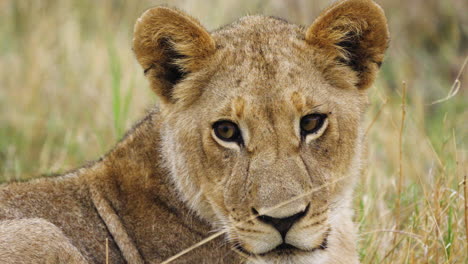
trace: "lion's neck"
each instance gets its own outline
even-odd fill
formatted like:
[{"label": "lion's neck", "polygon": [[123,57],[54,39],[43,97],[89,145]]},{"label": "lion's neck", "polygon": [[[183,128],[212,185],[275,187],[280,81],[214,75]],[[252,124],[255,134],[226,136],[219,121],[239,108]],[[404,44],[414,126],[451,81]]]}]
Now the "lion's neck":
[{"label": "lion's neck", "polygon": [[[101,162],[102,173],[92,181],[103,194],[117,214],[129,235],[146,261],[161,261],[198,242],[210,235],[211,227],[205,222],[200,219],[180,200],[161,158],[159,129],[161,120],[157,111],[151,113],[132,129]],[[201,260],[209,254],[216,258],[223,258],[227,256],[234,259],[228,245],[222,246],[218,245],[223,241],[217,240],[189,254],[191,260],[199,256]]]}]

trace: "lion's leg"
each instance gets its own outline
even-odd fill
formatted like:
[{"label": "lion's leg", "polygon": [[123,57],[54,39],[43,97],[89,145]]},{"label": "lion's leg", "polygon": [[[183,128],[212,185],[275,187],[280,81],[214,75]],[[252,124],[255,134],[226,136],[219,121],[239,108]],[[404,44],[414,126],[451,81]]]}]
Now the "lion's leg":
[{"label": "lion's leg", "polygon": [[49,264],[64,263],[75,263],[83,264],[88,263],[75,246],[73,246],[69,240],[57,226],[43,219],[37,218],[24,219],[0,221],[0,263],[11,264],[9,263],[22,264],[45,263]]}]

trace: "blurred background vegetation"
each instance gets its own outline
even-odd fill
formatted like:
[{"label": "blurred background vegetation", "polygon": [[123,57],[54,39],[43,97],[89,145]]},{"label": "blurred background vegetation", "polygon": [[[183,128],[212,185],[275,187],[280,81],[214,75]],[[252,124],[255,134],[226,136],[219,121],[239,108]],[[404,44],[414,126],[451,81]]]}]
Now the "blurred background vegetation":
[{"label": "blurred background vegetation", "polygon": [[[146,109],[157,103],[131,50],[133,24],[140,14],[149,7],[165,4],[181,8],[200,20],[208,29],[213,30],[244,15],[259,13],[283,17],[292,22],[307,25],[332,1],[324,0],[230,0],[216,1],[176,0],[171,1],[75,0],[1,0],[0,5],[0,182],[22,180],[64,172],[99,156],[109,150],[131,124],[143,116]],[[464,62],[468,55],[468,0],[378,0],[388,17],[392,41],[378,80],[369,92],[371,104],[366,121],[368,148],[368,164],[360,180],[355,197],[356,215],[360,236],[359,249],[363,263],[468,263],[467,237],[464,210],[466,195],[463,191],[463,179],[468,173],[466,144],[468,132],[467,91],[467,67],[461,71]],[[407,87],[405,124],[401,135],[403,82]],[[449,99],[433,103],[450,95]]]}]

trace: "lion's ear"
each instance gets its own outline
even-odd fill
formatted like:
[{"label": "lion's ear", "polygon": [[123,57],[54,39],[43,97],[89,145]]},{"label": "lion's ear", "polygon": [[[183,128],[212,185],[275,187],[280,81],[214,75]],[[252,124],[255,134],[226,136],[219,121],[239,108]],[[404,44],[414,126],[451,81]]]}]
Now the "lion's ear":
[{"label": "lion's ear", "polygon": [[371,0],[345,0],[337,3],[325,10],[307,30],[306,35],[306,41],[315,47],[319,49],[321,53],[325,55],[323,63],[329,65],[322,65],[324,70],[331,71],[325,74],[329,79],[335,79],[340,77],[353,75],[354,79],[352,84],[361,89],[367,88],[371,85],[375,78],[382,61],[389,42],[389,36],[386,19],[383,10],[375,3]]},{"label": "lion's ear", "polygon": [[143,68],[150,81],[152,88],[165,103],[175,103],[173,87],[190,73],[199,70],[203,63],[215,50],[215,43],[212,37],[201,25],[197,20],[178,10],[164,7],[157,7],[146,11],[136,22],[134,31],[133,48],[138,61]]}]

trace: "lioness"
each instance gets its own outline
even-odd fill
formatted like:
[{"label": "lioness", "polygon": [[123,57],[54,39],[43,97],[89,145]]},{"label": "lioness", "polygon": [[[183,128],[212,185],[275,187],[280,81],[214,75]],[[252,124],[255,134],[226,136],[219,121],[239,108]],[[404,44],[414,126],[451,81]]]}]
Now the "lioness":
[{"label": "lioness", "polygon": [[[322,13],[310,27],[301,27],[273,17],[248,16],[213,32],[207,32],[197,20],[178,10],[158,6],[147,11],[136,21],[133,45],[135,54],[160,101],[160,106],[152,111],[130,131],[116,147],[98,161],[59,177],[39,179],[23,183],[10,183],[0,187],[0,263],[103,263],[108,256],[109,263],[160,263],[169,259],[173,263],[358,263],[351,207],[353,186],[362,165],[363,113],[367,104],[366,90],[373,82],[383,59],[389,37],[385,15],[380,7],[371,0],[349,0],[336,3]],[[173,258],[176,254],[206,238],[214,230],[220,230],[222,235]]]}]

